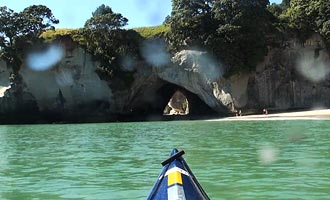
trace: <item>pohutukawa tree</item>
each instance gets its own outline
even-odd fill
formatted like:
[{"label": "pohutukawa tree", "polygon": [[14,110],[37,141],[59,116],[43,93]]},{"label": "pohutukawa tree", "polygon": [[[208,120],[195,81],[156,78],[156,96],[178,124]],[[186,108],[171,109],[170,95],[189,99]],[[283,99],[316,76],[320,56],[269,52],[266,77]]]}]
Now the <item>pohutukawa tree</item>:
[{"label": "pohutukawa tree", "polygon": [[305,39],[311,34],[316,32],[321,34],[326,40],[329,45],[330,43],[330,2],[322,0],[290,0],[290,8],[288,9],[286,14],[289,18],[290,26],[298,30],[298,33],[304,37],[301,39]]},{"label": "pohutukawa tree", "polygon": [[93,12],[92,17],[88,20],[86,22],[83,30],[83,34],[86,39],[87,44],[87,48],[97,56],[105,57],[105,59],[109,61],[109,65],[111,62],[115,56],[114,54],[120,45],[120,37],[122,37],[122,32],[123,32],[121,28],[127,25],[128,20],[120,14],[113,12],[109,6],[102,5],[97,8],[95,12]]},{"label": "pohutukawa tree", "polygon": [[176,50],[180,49],[182,47],[202,47],[206,39],[211,32],[214,31],[214,24],[212,18],[212,12],[213,0],[172,0],[172,11],[171,15],[166,22],[170,24],[171,30],[167,37],[173,49]]},{"label": "pohutukawa tree", "polygon": [[120,29],[128,24],[128,19],[124,17],[120,14],[118,13],[114,13],[110,7],[103,4],[97,8],[92,14],[92,18],[86,21],[85,26],[85,28],[92,29],[96,29],[109,32],[109,31],[114,30]]},{"label": "pohutukawa tree", "polygon": [[267,52],[267,36],[272,28],[271,20],[273,16],[266,7],[270,4],[268,0],[223,0],[221,1],[215,1],[213,9],[214,20],[217,22],[217,29],[208,42],[208,43],[212,48],[225,62],[231,66],[231,70],[253,70],[256,65],[263,57]]},{"label": "pohutukawa tree", "polygon": [[167,36],[168,41],[170,42],[171,48],[177,51],[181,48],[191,48],[198,47],[201,49],[206,49],[213,53],[232,70],[242,69],[249,70],[253,69],[258,61],[260,61],[267,52],[267,40],[266,35],[272,27],[271,21],[273,16],[268,10],[269,1],[267,0],[176,0],[172,0],[172,14],[167,21],[170,25],[171,29]]},{"label": "pohutukawa tree", "polygon": [[0,53],[0,58],[6,60],[9,66],[13,68],[13,73],[10,78],[12,83],[11,87],[15,91],[12,95],[9,101],[15,105],[13,112],[20,113],[37,112],[38,108],[34,103],[22,101],[24,94],[23,84],[21,84],[22,79],[18,72],[19,69],[24,58],[24,52],[29,46],[42,41],[39,37],[41,33],[49,29],[54,29],[53,24],[60,23],[53,15],[50,9],[45,6],[39,5],[34,5],[24,9],[22,12],[14,12],[13,10],[6,7],[0,7]]},{"label": "pohutukawa tree", "polygon": [[45,31],[49,29],[54,29],[53,24],[60,23],[53,15],[50,9],[45,6],[41,5],[34,5],[24,9],[22,12],[17,13],[10,9],[5,6],[0,8],[0,42],[1,52],[2,58],[9,62],[12,67],[17,71],[21,62],[19,55],[22,55],[23,51],[26,46],[39,40],[40,40],[39,36]]},{"label": "pohutukawa tree", "polygon": [[138,35],[135,31],[122,29],[128,24],[128,19],[124,17],[118,13],[114,13],[110,7],[103,4],[97,8],[90,19],[86,21],[84,28],[81,31],[81,33],[85,39],[87,48],[92,54],[98,58],[101,62],[100,70],[104,73],[110,78],[114,75],[115,71],[120,69],[120,62],[121,58],[128,55],[132,55],[136,56],[138,53],[138,41],[137,37]]}]

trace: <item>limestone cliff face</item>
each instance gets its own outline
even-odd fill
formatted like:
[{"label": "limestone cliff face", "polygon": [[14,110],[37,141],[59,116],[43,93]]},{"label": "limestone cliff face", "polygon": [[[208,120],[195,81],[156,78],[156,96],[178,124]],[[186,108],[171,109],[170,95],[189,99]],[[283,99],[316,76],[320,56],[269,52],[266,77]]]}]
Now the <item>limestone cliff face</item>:
[{"label": "limestone cliff face", "polygon": [[[276,110],[293,109],[307,109],[315,107],[330,107],[330,102],[329,98],[330,94],[330,57],[321,38],[317,35],[315,35],[303,43],[293,39],[284,43],[282,47],[270,50],[269,54],[265,57],[264,61],[257,66],[255,73],[240,75],[242,77],[232,77],[235,81],[231,81],[233,97],[237,106],[248,109],[260,109],[265,107]],[[238,84],[237,79],[240,83]]]},{"label": "limestone cliff face", "polygon": [[[0,120],[5,122],[12,123],[43,121],[75,121],[75,117],[79,121],[90,121],[83,118],[88,115],[95,116],[102,115],[104,116],[111,111],[111,107],[115,104],[113,98],[112,91],[107,82],[101,79],[96,72],[99,63],[93,60],[91,55],[80,47],[66,48],[62,43],[58,44],[62,49],[63,53],[58,62],[46,69],[34,69],[28,62],[24,62],[17,74],[18,80],[14,83],[9,83],[9,78],[12,74],[11,67],[7,68],[5,62],[1,62],[0,69],[2,70],[1,77],[1,86],[3,90],[3,95],[0,99],[0,113],[2,114]],[[40,53],[40,57],[35,56],[33,61],[38,66],[49,59],[53,59],[53,57],[47,54],[41,55]],[[100,121],[104,120],[102,116]]]},{"label": "limestone cliff face", "polygon": [[7,64],[4,61],[0,60],[0,97],[3,97],[7,89],[9,89],[11,87],[10,84],[10,79],[9,79],[12,72],[9,68],[8,70]]},{"label": "limestone cliff face", "polygon": [[293,39],[283,42],[281,47],[272,49],[269,52],[262,62],[258,64],[255,71],[248,74],[238,74],[226,79],[222,78],[221,69],[221,65],[215,62],[204,52],[190,51],[185,50],[177,53],[172,60],[173,65],[163,68],[158,69],[158,76],[167,81],[179,85],[196,94],[208,105],[213,109],[219,112],[232,112],[239,108],[247,111],[258,112],[265,108],[275,110],[298,109],[308,109],[318,107],[330,107],[330,56],[322,39],[319,35],[314,35],[304,42]]},{"label": "limestone cliff face", "polygon": [[207,105],[198,109],[210,108],[218,113],[232,113],[238,108],[245,110],[260,110],[265,107],[269,109],[278,109],[310,108],[318,106],[330,107],[330,57],[320,37],[316,35],[304,43],[293,40],[283,43],[282,47],[270,50],[264,61],[257,66],[256,71],[249,74],[241,74],[233,76],[228,79],[223,78],[221,65],[205,52],[186,50],[176,53],[166,65],[158,66],[151,66],[144,61],[137,61],[134,65],[135,70],[132,82],[124,87],[119,87],[126,84],[117,77],[109,81],[102,80],[96,71],[100,63],[93,60],[92,56],[80,47],[72,45],[63,45],[64,55],[52,68],[35,71],[24,62],[19,71],[20,85],[9,82],[13,70],[0,60],[0,113],[4,116],[9,113],[15,118],[17,111],[30,113],[41,112],[66,114],[70,113],[80,117],[92,115],[100,117],[98,121],[121,120],[111,117],[116,115],[133,116],[162,115],[164,109],[175,92],[180,91],[187,99],[190,112],[198,115],[195,108],[202,104]]},{"label": "limestone cliff face", "polygon": [[222,77],[221,66],[205,52],[196,51],[188,50],[184,50],[177,53],[172,59],[173,64],[165,67],[156,68],[157,74],[160,78],[169,82],[177,85],[183,87],[189,91],[197,95],[201,99],[210,107],[216,111],[226,113],[234,110],[231,94],[226,91],[226,85],[225,81]]},{"label": "limestone cliff face", "polygon": [[100,79],[96,72],[96,69],[99,63],[92,60],[91,56],[82,49],[78,47],[69,52],[67,52],[58,64],[49,69],[41,71],[32,70],[26,65],[22,66],[19,74],[21,75],[23,84],[25,85],[24,90],[33,95],[40,111],[47,110],[53,110],[62,107],[62,109],[71,109],[75,108],[79,105],[87,104],[95,101],[104,102],[111,104],[112,100],[112,91],[108,86],[106,82]]}]

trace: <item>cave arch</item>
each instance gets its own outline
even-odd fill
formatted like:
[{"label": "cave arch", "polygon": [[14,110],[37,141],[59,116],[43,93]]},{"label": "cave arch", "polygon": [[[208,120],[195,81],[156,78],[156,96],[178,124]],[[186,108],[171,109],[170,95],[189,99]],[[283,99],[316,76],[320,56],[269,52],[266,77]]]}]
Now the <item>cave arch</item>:
[{"label": "cave arch", "polygon": [[170,83],[163,83],[165,84],[156,91],[156,96],[158,97],[155,103],[157,108],[157,113],[163,113],[164,110],[170,100],[175,93],[179,91],[181,93],[186,97],[188,102],[189,112],[186,117],[193,118],[198,118],[209,117],[213,116],[217,114],[218,113],[211,108],[195,94],[191,92],[180,86]]},{"label": "cave arch", "polygon": [[188,115],[189,113],[189,102],[187,98],[183,93],[178,90],[177,90],[172,96],[164,110],[163,114],[166,115]]}]

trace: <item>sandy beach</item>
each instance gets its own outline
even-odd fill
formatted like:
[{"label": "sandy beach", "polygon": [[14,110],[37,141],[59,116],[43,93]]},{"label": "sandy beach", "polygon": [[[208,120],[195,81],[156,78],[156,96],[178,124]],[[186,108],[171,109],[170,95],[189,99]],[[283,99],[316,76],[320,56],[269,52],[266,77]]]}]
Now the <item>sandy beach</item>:
[{"label": "sandy beach", "polygon": [[264,120],[307,120],[305,119],[314,120],[318,120],[322,119],[323,120],[327,119],[330,120],[330,109],[321,109],[317,110],[304,111],[294,112],[288,112],[272,114],[272,113],[267,114],[249,115],[244,116],[244,112],[242,116],[228,117],[226,118],[216,119],[206,120],[209,121],[243,121]]}]

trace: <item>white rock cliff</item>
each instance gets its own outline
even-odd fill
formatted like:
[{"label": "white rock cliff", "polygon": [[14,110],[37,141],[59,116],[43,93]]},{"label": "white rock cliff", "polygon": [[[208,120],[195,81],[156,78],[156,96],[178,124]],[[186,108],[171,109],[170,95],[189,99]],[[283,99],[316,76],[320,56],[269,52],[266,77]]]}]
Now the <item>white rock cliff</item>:
[{"label": "white rock cliff", "polygon": [[[19,73],[22,78],[23,98],[15,101],[25,101],[34,102],[39,111],[50,111],[58,109],[60,103],[62,111],[80,109],[80,105],[88,105],[98,102],[102,102],[99,112],[110,113],[124,113],[128,114],[142,110],[147,113],[149,108],[164,109],[169,99],[161,100],[159,94],[164,94],[168,98],[166,91],[159,93],[164,85],[169,84],[173,87],[183,88],[187,91],[197,96],[204,103],[218,113],[233,113],[235,109],[258,110],[265,107],[276,110],[301,108],[305,109],[319,106],[330,107],[330,57],[320,37],[316,35],[304,43],[294,40],[283,42],[282,47],[271,49],[263,62],[259,63],[255,71],[248,74],[239,74],[226,79],[222,77],[223,73],[222,65],[205,52],[186,50],[176,53],[169,64],[158,66],[149,67],[150,65],[140,62],[136,68],[134,79],[129,88],[119,89],[114,90],[111,85],[117,84],[116,81],[110,82],[101,79],[96,71],[100,63],[93,60],[92,56],[80,47],[69,48],[65,47],[63,58],[55,65],[49,69],[36,71],[31,69],[25,62],[21,67]],[[4,114],[16,105],[10,103],[13,96],[10,80],[12,69],[8,68],[5,62],[0,61],[0,112]],[[163,114],[161,109],[158,114]]]}]

